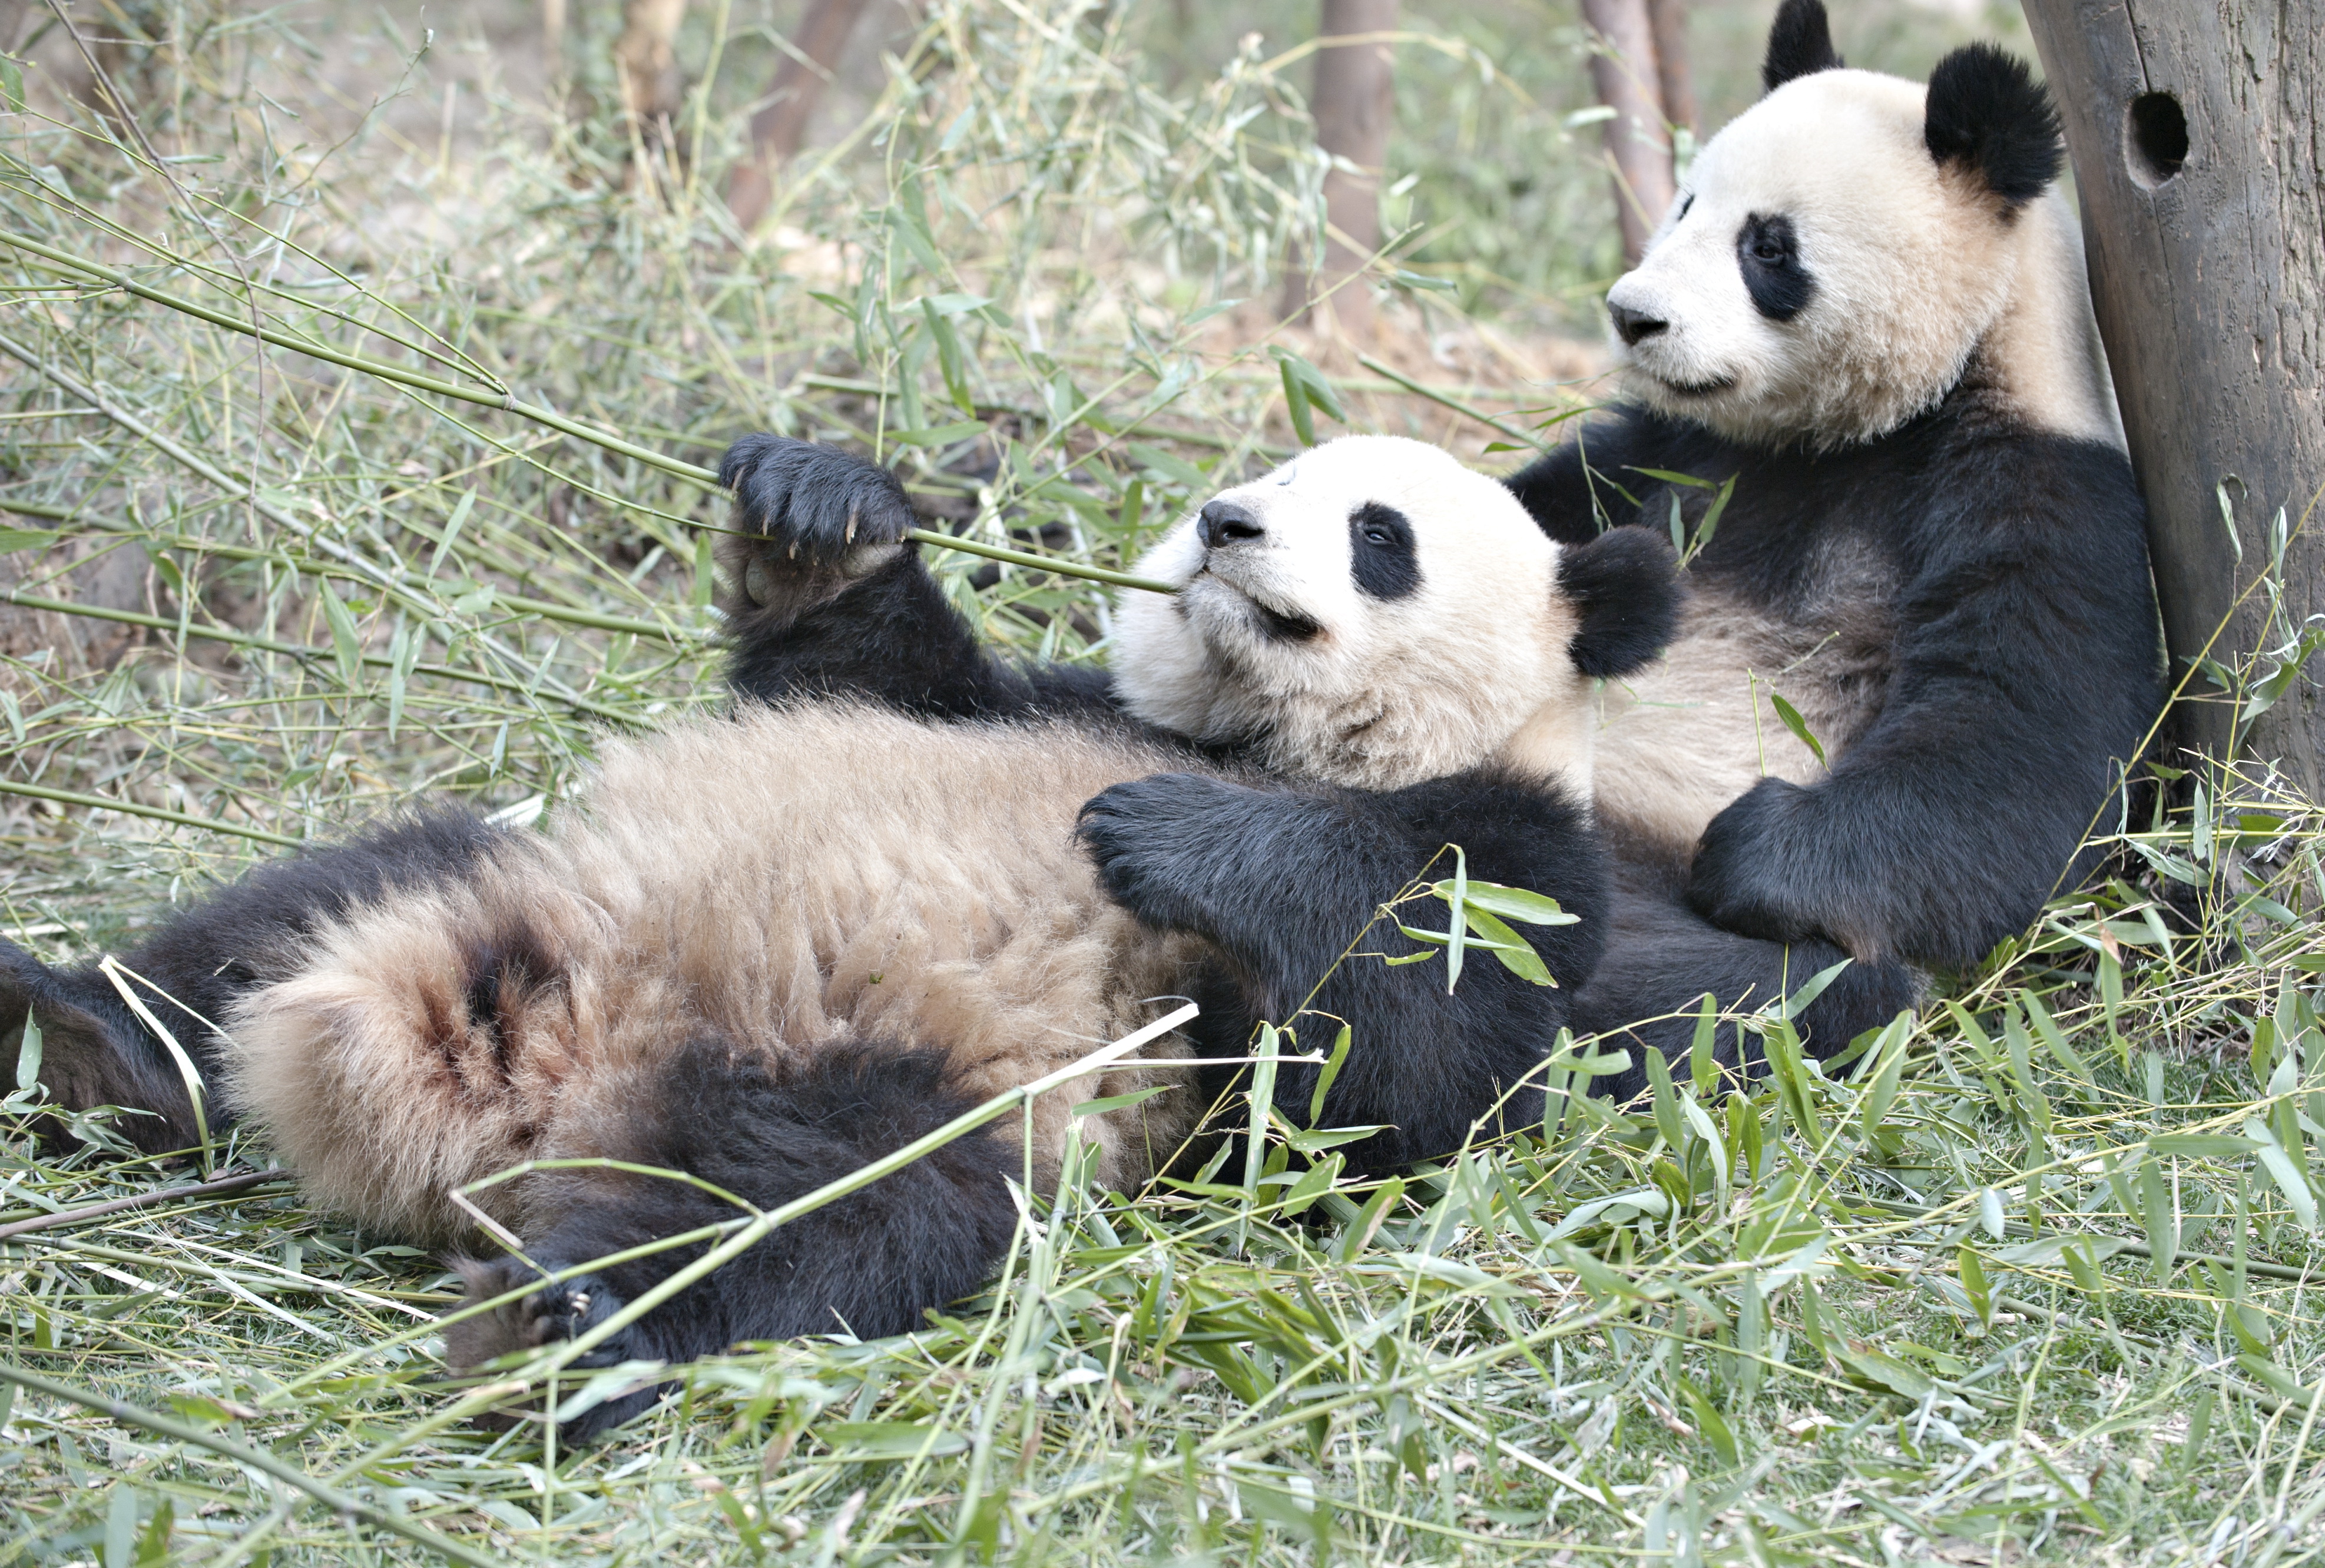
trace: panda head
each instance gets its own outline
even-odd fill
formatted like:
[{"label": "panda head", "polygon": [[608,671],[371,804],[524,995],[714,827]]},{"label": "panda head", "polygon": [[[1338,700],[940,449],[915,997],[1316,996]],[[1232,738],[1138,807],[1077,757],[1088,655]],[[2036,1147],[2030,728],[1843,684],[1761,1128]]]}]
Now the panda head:
[{"label": "panda head", "polygon": [[1393,789],[1493,761],[1588,792],[1593,678],[1619,675],[1653,659],[1670,635],[1678,595],[1668,547],[1642,530],[1618,529],[1586,548],[1561,548],[1544,536],[1507,488],[1421,441],[1349,436],[1310,450],[1255,483],[1223,492],[1179,524],[1141,561],[1140,571],[1181,586],[1175,595],[1132,595],[1116,617],[1113,679],[1118,696],[1137,717],[1202,741],[1246,745],[1270,768],[1359,788]]},{"label": "panda head", "polygon": [[1820,0],[1785,0],[1774,24],[1763,74],[1767,94],[1704,145],[1639,264],[1608,291],[1614,348],[1631,393],[1652,407],[1743,443],[1826,449],[1879,438],[1945,397],[1979,356],[1985,373],[2032,423],[2098,435],[2112,421],[2112,401],[2098,374],[2078,233],[2054,183],[2062,158],[2058,120],[2047,92],[2023,63],[1991,45],[1971,44],[1942,60],[1927,86],[1845,66],[1832,47]]}]

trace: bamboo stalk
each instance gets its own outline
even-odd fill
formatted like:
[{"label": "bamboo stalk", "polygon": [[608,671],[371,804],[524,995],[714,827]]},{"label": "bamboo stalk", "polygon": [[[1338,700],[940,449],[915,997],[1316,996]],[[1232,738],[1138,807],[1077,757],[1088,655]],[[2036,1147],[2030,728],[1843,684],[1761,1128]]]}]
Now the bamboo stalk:
[{"label": "bamboo stalk", "polygon": [[273,1182],[289,1182],[295,1179],[290,1171],[271,1170],[241,1173],[200,1183],[162,1189],[111,1199],[39,1215],[0,1226],[0,1242],[18,1236],[125,1211],[181,1200],[225,1195],[242,1192]]},{"label": "bamboo stalk", "polygon": [[[110,621],[306,660],[334,660],[337,656],[333,650],[281,641],[242,632],[190,623],[182,626],[173,618],[51,599],[14,590],[0,591],[0,601],[31,609]],[[441,664],[421,663],[412,666],[412,672],[436,678],[474,684],[523,696],[535,696],[534,688],[526,683],[480,672],[464,671]],[[615,722],[635,726],[643,721],[609,706],[576,696],[564,698],[569,705]],[[394,659],[384,654],[362,653],[359,662],[375,668],[393,668]]]},{"label": "bamboo stalk", "polygon": [[50,1379],[0,1360],[0,1379],[50,1397],[96,1411],[123,1424],[178,1442],[203,1448],[262,1472],[314,1499],[348,1520],[360,1520],[471,1568],[503,1568],[499,1560],[444,1536],[415,1521],[317,1480],[269,1451],[79,1387]]},{"label": "bamboo stalk", "polygon": [[301,848],[303,841],[267,831],[125,800],[0,779],[0,794],[20,796],[93,809],[110,810],[227,834],[289,848]]},{"label": "bamboo stalk", "polygon": [[[85,398],[106,416],[229,494],[245,495],[255,487],[205,459],[148,422],[116,404],[66,373],[43,362],[32,349],[0,334],[0,348],[72,395]],[[264,498],[250,497],[248,503],[262,516],[349,568],[357,577],[403,602],[407,608],[431,618],[436,607],[418,598],[419,590],[349,547],[317,534],[312,526]],[[681,635],[654,622],[585,611],[495,591],[496,602],[540,618],[677,642]]]},{"label": "bamboo stalk", "polygon": [[[473,387],[338,349],[315,340],[244,319],[139,282],[129,275],[12,231],[0,230],[0,241],[52,263],[57,268],[95,278],[134,296],[262,341],[421,392],[508,412],[716,491],[720,488],[716,471],[670,457],[502,392]],[[906,531],[906,538],[920,544],[966,552],[1012,564],[1112,585],[1162,594],[1177,593],[1175,585],[1115,570],[917,528]],[[260,504],[264,514],[305,533],[305,529]]]},{"label": "bamboo stalk", "polygon": [[1389,383],[1484,425],[1539,452],[1547,449],[1538,438],[1459,401],[1449,393],[1428,386],[1408,377],[1367,355],[1359,353],[1358,362],[1385,378]]}]

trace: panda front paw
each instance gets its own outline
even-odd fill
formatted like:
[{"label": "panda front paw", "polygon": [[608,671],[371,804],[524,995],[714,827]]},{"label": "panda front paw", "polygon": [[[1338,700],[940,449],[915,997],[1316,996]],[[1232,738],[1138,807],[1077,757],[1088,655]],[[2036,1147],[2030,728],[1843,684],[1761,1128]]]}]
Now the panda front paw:
[{"label": "panda front paw", "polygon": [[1111,786],[1083,805],[1076,835],[1092,858],[1102,884],[1114,901],[1142,922],[1160,929],[1207,932],[1207,913],[1218,903],[1224,856],[1232,856],[1240,824],[1257,791],[1200,774],[1164,773]]},{"label": "panda front paw", "polygon": [[745,586],[755,603],[767,604],[773,574],[836,570],[849,577],[864,576],[892,557],[917,521],[901,484],[891,471],[835,447],[768,434],[753,434],[735,441],[722,459],[718,478],[734,494],[734,527],[748,544]]},{"label": "panda front paw", "polygon": [[1716,816],[1705,830],[1690,871],[1686,899],[1698,914],[1724,930],[1769,941],[1798,943],[1829,935],[1804,917],[1796,860],[1787,852],[1796,816],[1808,800],[1808,791],[1787,780],[1764,779]]}]

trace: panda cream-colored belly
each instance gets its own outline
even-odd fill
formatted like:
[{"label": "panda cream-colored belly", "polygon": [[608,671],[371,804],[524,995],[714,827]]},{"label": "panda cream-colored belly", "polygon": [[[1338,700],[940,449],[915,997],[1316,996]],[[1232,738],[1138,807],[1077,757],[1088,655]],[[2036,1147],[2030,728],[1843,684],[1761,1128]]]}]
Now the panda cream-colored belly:
[{"label": "panda cream-colored belly", "polygon": [[1666,851],[1684,864],[1712,817],[1765,776],[1810,786],[1827,776],[1827,767],[1783,719],[1771,698],[1782,696],[1834,761],[1876,717],[1886,678],[1886,627],[1856,626],[1846,614],[1791,622],[1728,595],[1713,583],[1691,591],[1678,632],[1663,659],[1631,677],[1604,683],[1593,755],[1594,807],[1598,819],[1623,838]]},{"label": "panda cream-colored belly", "polygon": [[[1166,1011],[1200,945],[1145,931],[1106,898],[1071,835],[1079,806],[1111,783],[1186,764],[1184,757],[1064,726],[934,725],[870,709],[816,705],[684,726],[645,742],[613,746],[579,809],[549,838],[521,840],[464,884],[394,898],[325,934],[301,973],[252,995],[230,1027],[238,1049],[233,1095],[320,1198],[359,1217],[429,1236],[461,1229],[444,1192],[528,1158],[616,1154],[670,1054],[698,1032],[796,1061],[842,1040],[868,1040],[941,1051],[959,1093],[972,1102],[1051,1072]],[[1133,1186],[1179,1145],[1197,1109],[1185,1069],[1172,1092],[1085,1123],[1101,1181]],[[1052,1091],[1034,1107],[1035,1156],[1047,1164],[1061,1153],[1070,1106],[1152,1084],[1154,1071],[1129,1066]],[[523,1183],[489,1190],[486,1208],[522,1224]],[[1146,1047],[1148,1061],[1186,1056],[1175,1037]]]}]

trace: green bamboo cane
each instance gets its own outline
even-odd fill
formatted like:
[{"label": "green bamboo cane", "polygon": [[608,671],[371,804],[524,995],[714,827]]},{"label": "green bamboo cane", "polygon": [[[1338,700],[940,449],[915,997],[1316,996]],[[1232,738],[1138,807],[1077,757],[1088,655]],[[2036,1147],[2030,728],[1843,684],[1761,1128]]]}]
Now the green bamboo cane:
[{"label": "green bamboo cane", "polygon": [[[521,400],[505,392],[474,387],[335,348],[326,344],[223,312],[140,282],[129,275],[12,231],[0,230],[0,241],[51,263],[60,270],[97,279],[134,296],[262,341],[418,391],[508,412],[716,491],[720,488],[716,471],[662,454],[616,435]],[[904,537],[921,544],[966,552],[1015,565],[1112,585],[1162,594],[1177,593],[1176,586],[1160,580],[914,527]]]}]

